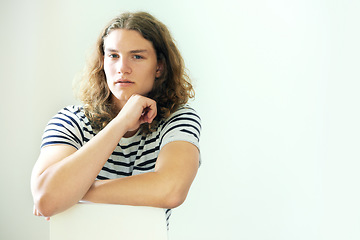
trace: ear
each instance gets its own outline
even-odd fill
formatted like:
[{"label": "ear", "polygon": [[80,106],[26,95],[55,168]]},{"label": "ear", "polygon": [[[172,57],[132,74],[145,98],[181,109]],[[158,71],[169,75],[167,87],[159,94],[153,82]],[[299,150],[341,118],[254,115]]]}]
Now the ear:
[{"label": "ear", "polygon": [[163,75],[164,67],[164,63],[163,65],[162,61],[158,61],[157,67],[156,69],[156,73],[155,77],[157,78],[161,77],[162,73]]}]

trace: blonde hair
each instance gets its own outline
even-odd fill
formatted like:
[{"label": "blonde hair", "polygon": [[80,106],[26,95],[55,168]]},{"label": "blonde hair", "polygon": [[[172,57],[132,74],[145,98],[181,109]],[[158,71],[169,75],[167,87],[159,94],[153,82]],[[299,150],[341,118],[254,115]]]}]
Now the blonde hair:
[{"label": "blonde hair", "polygon": [[84,108],[85,114],[90,121],[93,128],[98,131],[104,128],[118,113],[111,101],[111,93],[108,87],[104,71],[103,58],[104,60],[104,40],[112,30],[119,29],[135,30],[152,43],[157,55],[158,60],[163,64],[163,72],[161,77],[155,80],[153,88],[147,97],[151,98],[157,102],[158,114],[152,124],[143,124],[142,129],[144,133],[148,133],[156,128],[158,122],[167,117],[194,96],[194,90],[185,69],[184,61],[167,27],[150,14],[145,12],[139,12],[131,13],[127,12],[122,14],[115,18],[106,26],[97,40],[95,52],[90,60],[80,83],[78,98],[84,103]]}]

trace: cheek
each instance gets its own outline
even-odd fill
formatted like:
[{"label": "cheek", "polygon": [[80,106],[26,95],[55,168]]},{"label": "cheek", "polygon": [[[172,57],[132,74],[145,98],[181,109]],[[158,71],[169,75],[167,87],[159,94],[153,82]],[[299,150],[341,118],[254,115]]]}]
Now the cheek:
[{"label": "cheek", "polygon": [[156,76],[156,70],[152,69],[149,69],[147,72],[148,80],[149,84],[153,84],[155,80]]},{"label": "cheek", "polygon": [[151,76],[149,77],[155,79],[156,75],[157,67],[156,66],[154,67],[150,67],[147,72],[148,76]]},{"label": "cheek", "polygon": [[108,63],[107,65],[105,61],[104,63],[104,66],[103,67],[105,75],[106,77],[109,73],[109,68]]},{"label": "cheek", "polygon": [[104,63],[103,68],[106,76],[110,76],[112,73],[114,69],[113,63],[112,65],[111,62],[104,60]]},{"label": "cheek", "polygon": [[110,83],[109,85],[111,78],[111,72],[108,66],[106,65],[104,65],[104,69],[103,67],[105,77],[106,83],[107,84],[109,88],[111,88]]}]

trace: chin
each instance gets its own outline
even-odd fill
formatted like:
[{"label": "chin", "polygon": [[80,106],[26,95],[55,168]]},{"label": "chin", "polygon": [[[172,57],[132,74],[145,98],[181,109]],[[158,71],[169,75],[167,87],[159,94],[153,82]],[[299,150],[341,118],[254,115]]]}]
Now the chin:
[{"label": "chin", "polygon": [[120,103],[126,103],[128,100],[132,95],[133,94],[129,95],[119,94],[116,95],[112,94],[112,103],[116,104],[118,103],[122,104]]}]

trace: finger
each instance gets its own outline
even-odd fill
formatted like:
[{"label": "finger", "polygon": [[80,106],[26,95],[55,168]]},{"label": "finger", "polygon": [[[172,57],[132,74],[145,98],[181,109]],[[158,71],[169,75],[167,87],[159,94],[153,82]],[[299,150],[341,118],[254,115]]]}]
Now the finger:
[{"label": "finger", "polygon": [[33,210],[33,214],[37,216],[39,216],[38,213],[37,209],[36,209],[34,205]]},{"label": "finger", "polygon": [[151,123],[154,119],[156,115],[156,111],[151,110],[147,112],[144,116],[144,121],[148,123]]},{"label": "finger", "polygon": [[144,112],[139,120],[140,120],[140,124],[147,123],[151,123],[151,120],[148,115],[148,112]]},{"label": "finger", "polygon": [[34,211],[34,215],[37,216],[42,216],[42,215],[36,208]]},{"label": "finger", "polygon": [[153,121],[156,115],[156,111],[155,113],[147,117],[147,122],[150,123]]},{"label": "finger", "polygon": [[156,102],[155,101],[147,108],[149,109],[147,113],[147,119],[150,124],[156,116],[157,114]]}]

